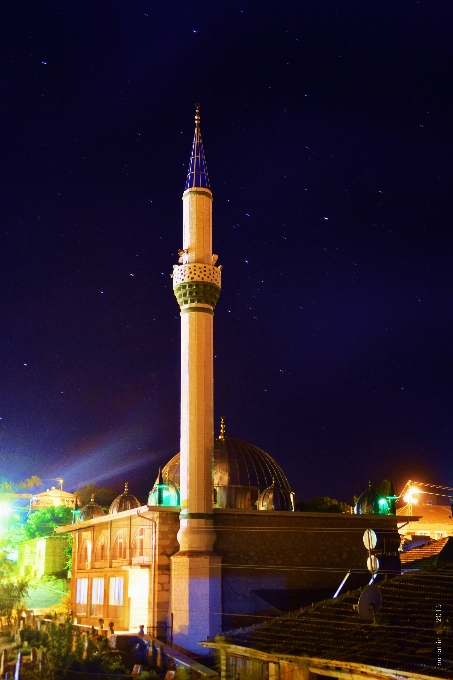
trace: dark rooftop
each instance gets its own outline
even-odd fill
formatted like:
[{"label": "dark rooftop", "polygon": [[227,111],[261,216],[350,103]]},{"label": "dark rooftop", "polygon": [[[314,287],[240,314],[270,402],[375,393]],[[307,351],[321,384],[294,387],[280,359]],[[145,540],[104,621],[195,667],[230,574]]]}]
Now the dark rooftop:
[{"label": "dark rooftop", "polygon": [[443,678],[453,678],[453,571],[448,569],[434,569],[406,574],[381,583],[382,605],[373,624],[361,619],[355,608],[361,591],[349,592],[336,600],[330,599],[251,628],[227,633],[225,637],[226,643],[277,655],[290,655],[362,664]]},{"label": "dark rooftop", "polygon": [[453,562],[453,537],[445,537],[445,538],[430,541],[424,545],[416,547],[401,553],[400,558],[403,569],[420,569],[430,567],[443,562]]}]

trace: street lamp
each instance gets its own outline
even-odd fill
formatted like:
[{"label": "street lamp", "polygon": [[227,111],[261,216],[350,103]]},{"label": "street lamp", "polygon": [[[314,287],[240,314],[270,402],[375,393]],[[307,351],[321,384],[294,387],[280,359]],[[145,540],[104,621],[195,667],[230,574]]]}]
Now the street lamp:
[{"label": "street lamp", "polygon": [[409,513],[408,511],[409,516],[413,516],[413,505],[417,504],[419,499],[413,494],[422,493],[421,491],[414,486],[411,486],[411,481],[409,480],[407,484],[408,488],[406,493],[403,497],[403,501],[407,503],[409,507]]}]

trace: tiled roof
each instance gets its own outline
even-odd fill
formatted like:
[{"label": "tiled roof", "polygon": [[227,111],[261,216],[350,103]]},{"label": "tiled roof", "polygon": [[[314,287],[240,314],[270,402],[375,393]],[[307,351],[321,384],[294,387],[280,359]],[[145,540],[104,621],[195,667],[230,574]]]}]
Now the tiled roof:
[{"label": "tiled roof", "polygon": [[[420,505],[413,507],[413,514],[419,518],[417,522],[417,527],[422,524],[445,523],[450,523],[453,525],[451,506],[429,505]],[[397,510],[397,515],[408,515],[408,506],[405,506]]]},{"label": "tiled roof", "polygon": [[401,553],[400,558],[403,567],[410,568],[424,568],[435,565],[443,549],[449,541],[449,537],[446,537],[435,541],[431,541],[422,546],[416,547]]},{"label": "tiled roof", "polygon": [[407,574],[381,583],[382,605],[373,624],[361,619],[353,606],[357,604],[360,591],[349,592],[336,600],[327,600],[289,615],[280,617],[249,629],[227,633],[225,643],[250,648],[272,654],[314,658],[361,664],[442,678],[453,678],[453,637],[451,627],[453,623],[453,571],[436,569]]}]

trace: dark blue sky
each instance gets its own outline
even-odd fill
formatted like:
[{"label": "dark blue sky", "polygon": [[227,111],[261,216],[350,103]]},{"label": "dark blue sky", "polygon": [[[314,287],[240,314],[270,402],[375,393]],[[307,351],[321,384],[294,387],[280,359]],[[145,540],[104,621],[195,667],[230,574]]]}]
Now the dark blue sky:
[{"label": "dark blue sky", "polygon": [[371,481],[392,477],[398,490],[408,478],[452,486],[452,231],[451,227],[453,10],[450,2],[395,0],[382,2],[250,0],[238,2],[60,1],[3,3],[1,9],[2,193],[1,197],[0,476],[18,480],[35,473],[44,478],[63,476],[68,490],[90,480],[121,485],[124,479],[144,501],[158,470],[179,448],[179,309],[172,293],[170,274],[182,241],[182,196],[192,140],[195,101],[201,101],[202,131],[214,200],[214,249],[223,265],[223,290],[215,315],[215,421],[225,414],[228,434],[262,446],[283,466],[299,499],[328,494],[348,501]]}]

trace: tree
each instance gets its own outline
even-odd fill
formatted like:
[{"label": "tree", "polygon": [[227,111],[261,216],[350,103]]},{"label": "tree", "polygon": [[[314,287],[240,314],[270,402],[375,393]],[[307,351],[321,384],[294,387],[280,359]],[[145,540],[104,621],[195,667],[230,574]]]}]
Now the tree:
[{"label": "tree", "polygon": [[41,486],[42,484],[42,480],[38,477],[35,475],[33,475],[29,478],[28,478],[22,482],[20,482],[16,485],[18,489],[30,489],[34,487]]},{"label": "tree", "polygon": [[31,477],[17,483],[11,481],[4,478],[3,477],[0,483],[0,493],[5,493],[9,494],[22,491],[31,489],[38,486],[42,486],[42,480],[38,477],[36,475],[32,475]]},{"label": "tree", "polygon": [[60,535],[61,538],[66,540],[66,544],[63,549],[63,553],[67,560],[66,565],[65,565],[68,572],[72,572],[73,554],[73,536],[70,532],[66,534]]},{"label": "tree", "polygon": [[23,526],[23,535],[24,539],[30,539],[38,537],[51,536],[54,532],[55,527],[72,523],[72,510],[65,506],[61,505],[42,509],[31,513],[27,520]]},{"label": "tree", "polygon": [[341,501],[324,496],[326,497],[315,497],[306,502],[296,502],[296,509],[300,511],[311,512],[350,513],[350,505]]},{"label": "tree", "polygon": [[14,566],[8,558],[8,544],[2,539],[0,539],[0,617],[5,617],[8,625],[11,625],[12,618],[14,610],[21,606],[28,591],[29,584],[28,580],[24,578],[20,579],[14,578],[13,573]]},{"label": "tree", "polygon": [[85,506],[90,502],[92,494],[94,495],[96,503],[102,506],[109,506],[118,494],[115,490],[109,487],[100,487],[95,483],[90,483],[76,490],[75,493],[78,502],[80,506]]},{"label": "tree", "polygon": [[96,640],[74,627],[70,617],[65,624],[52,623],[48,626],[46,646],[47,656],[47,665],[44,669],[44,677],[51,679],[62,676],[62,671],[75,671],[76,673],[122,675],[126,674],[126,669],[121,661],[119,655],[104,654],[108,645],[107,637]]}]

